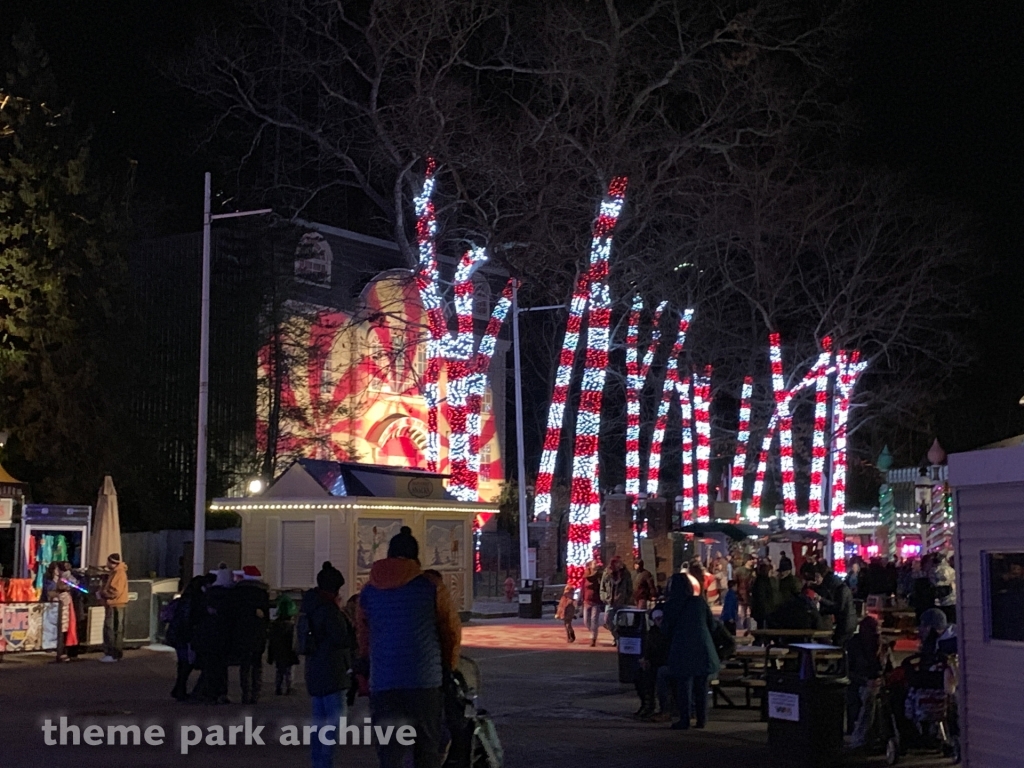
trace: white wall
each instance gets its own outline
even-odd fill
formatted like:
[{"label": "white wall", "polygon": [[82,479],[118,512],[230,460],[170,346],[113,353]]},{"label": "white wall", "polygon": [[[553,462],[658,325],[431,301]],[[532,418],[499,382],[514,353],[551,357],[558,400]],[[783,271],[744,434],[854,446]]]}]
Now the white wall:
[{"label": "white wall", "polygon": [[986,592],[983,559],[985,552],[1024,552],[1024,452],[1020,449],[1003,449],[950,456],[950,481],[955,486],[957,547],[956,563],[958,598],[958,636],[961,672],[960,702],[964,764],[967,768],[1024,768],[1024,750],[1021,731],[1024,724],[1024,644],[986,638]]}]

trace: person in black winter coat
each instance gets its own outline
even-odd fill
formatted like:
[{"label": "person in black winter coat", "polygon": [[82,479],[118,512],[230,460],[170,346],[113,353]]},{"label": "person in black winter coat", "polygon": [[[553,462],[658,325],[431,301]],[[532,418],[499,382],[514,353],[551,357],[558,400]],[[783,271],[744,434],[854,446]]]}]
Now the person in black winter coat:
[{"label": "person in black winter coat", "polygon": [[857,631],[857,616],[852,593],[846,583],[833,573],[827,561],[821,560],[815,564],[816,576],[812,587],[820,597],[820,614],[832,617],[834,622],[832,644],[844,648],[846,643]]},{"label": "person in black winter coat", "polygon": [[[317,726],[336,725],[345,712],[345,694],[351,683],[349,672],[353,650],[352,629],[337,602],[339,592],[345,581],[343,575],[327,561],[317,577],[317,588],[305,592],[302,599],[302,612],[305,616],[308,634],[305,640],[305,679],[307,690],[312,700],[313,721]],[[333,746],[321,744],[318,738],[311,742],[313,768],[330,768],[333,762]]]},{"label": "person in black winter coat", "polygon": [[194,631],[194,645],[201,674],[196,686],[200,700],[207,704],[230,703],[227,697],[228,687],[228,662],[231,649],[231,637],[234,607],[232,589],[224,574],[217,574],[217,580],[206,588],[203,611]]},{"label": "person in black winter coat", "polygon": [[208,582],[208,576],[196,576],[191,580],[175,603],[172,617],[167,629],[166,641],[175,648],[177,659],[177,668],[176,681],[171,693],[172,697],[181,702],[188,698],[188,679],[195,666],[195,652],[193,646],[193,636],[205,610],[204,589]]},{"label": "person in black winter coat", "polygon": [[234,573],[237,580],[232,589],[234,608],[232,635],[233,656],[239,661],[242,698],[242,704],[257,704],[262,686],[263,654],[266,648],[270,608],[268,585],[261,580],[262,575],[257,567],[249,565]]},{"label": "person in black winter coat", "polygon": [[[636,690],[642,704],[634,716],[640,719],[652,717],[655,713],[656,694],[658,670],[667,664],[669,649],[669,640],[661,629],[664,613],[660,608],[651,612],[651,625],[648,630],[635,682]],[[667,706],[663,708],[667,711]]]}]

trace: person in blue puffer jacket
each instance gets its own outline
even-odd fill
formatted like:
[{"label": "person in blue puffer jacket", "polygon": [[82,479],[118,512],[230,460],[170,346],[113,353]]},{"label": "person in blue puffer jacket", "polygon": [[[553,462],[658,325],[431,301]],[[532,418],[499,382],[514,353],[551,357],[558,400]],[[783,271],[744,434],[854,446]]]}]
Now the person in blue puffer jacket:
[{"label": "person in blue puffer jacket", "polygon": [[404,526],[389,542],[388,557],[373,564],[368,581],[361,590],[357,613],[357,636],[360,655],[369,660],[370,707],[373,723],[385,730],[390,726],[412,725],[415,729],[415,744],[410,747],[399,744],[392,738],[390,743],[376,747],[381,768],[400,768],[405,762],[406,753],[411,751],[415,768],[437,768],[440,762],[444,676],[457,666],[461,641],[461,625],[449,592],[437,576],[423,573],[418,558],[418,544],[410,528]]}]

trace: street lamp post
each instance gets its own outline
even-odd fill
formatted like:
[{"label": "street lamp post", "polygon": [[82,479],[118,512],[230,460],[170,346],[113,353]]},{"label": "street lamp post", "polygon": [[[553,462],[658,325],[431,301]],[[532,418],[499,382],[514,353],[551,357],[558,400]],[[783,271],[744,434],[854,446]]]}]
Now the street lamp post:
[{"label": "street lamp post", "polygon": [[517,485],[518,494],[521,579],[535,579],[536,575],[529,562],[529,552],[527,506],[527,495],[525,461],[525,450],[523,418],[522,375],[520,345],[519,320],[519,312],[526,312],[562,309],[565,305],[555,305],[520,309],[518,303],[518,293],[519,281],[513,277],[512,286],[512,306],[514,369],[514,383],[516,408],[517,456],[518,480]]},{"label": "street lamp post", "polygon": [[211,210],[211,174],[207,171],[204,178],[204,195],[201,304],[200,356],[196,473],[193,555],[193,576],[205,573],[205,526],[208,437],[209,354],[211,262],[211,225],[213,220],[268,214],[272,209],[263,209],[212,215]]}]

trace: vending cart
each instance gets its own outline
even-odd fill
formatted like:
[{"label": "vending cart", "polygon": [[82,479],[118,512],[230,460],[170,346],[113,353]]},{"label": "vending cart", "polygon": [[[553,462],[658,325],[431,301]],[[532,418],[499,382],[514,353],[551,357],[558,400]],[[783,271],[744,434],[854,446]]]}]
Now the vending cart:
[{"label": "vending cart", "polygon": [[67,560],[75,570],[86,566],[91,529],[91,506],[82,506],[27,504],[22,510],[21,575],[32,580],[35,587],[41,589],[45,571],[50,562]]}]

